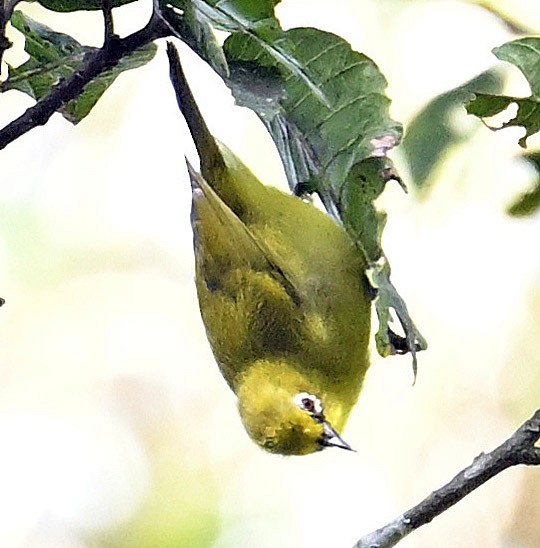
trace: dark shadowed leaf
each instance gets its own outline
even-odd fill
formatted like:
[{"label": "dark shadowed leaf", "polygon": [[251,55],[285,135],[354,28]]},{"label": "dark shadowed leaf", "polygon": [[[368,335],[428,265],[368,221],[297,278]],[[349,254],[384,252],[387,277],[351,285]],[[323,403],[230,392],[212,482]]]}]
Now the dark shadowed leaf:
[{"label": "dark shadowed leaf", "polygon": [[455,113],[462,112],[463,104],[470,96],[472,92],[497,93],[502,89],[502,78],[496,71],[486,71],[463,85],[439,95],[430,101],[416,116],[409,125],[403,139],[402,148],[408,163],[414,185],[419,189],[426,189],[430,181],[430,176],[449,148],[465,140],[467,136],[455,128],[451,121]]}]

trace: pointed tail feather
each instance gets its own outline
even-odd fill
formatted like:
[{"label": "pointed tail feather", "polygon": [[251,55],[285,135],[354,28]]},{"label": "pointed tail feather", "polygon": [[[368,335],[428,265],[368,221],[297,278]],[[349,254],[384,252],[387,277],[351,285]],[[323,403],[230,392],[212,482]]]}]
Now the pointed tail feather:
[{"label": "pointed tail feather", "polygon": [[170,71],[170,78],[174,88],[179,107],[185,119],[195,144],[201,163],[201,171],[204,178],[211,181],[216,169],[223,169],[225,165],[220,149],[216,141],[210,132],[198,107],[185,77],[177,50],[171,42],[167,42],[167,54],[169,59]]}]

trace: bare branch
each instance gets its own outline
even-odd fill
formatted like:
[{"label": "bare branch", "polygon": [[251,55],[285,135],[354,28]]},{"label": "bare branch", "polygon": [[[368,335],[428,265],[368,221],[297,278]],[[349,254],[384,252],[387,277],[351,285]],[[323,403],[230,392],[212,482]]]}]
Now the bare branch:
[{"label": "bare branch", "polygon": [[121,58],[133,52],[139,48],[159,38],[169,35],[169,30],[160,17],[154,14],[147,25],[142,29],[124,38],[115,40],[105,40],[104,47],[88,54],[81,67],[68,78],[55,85],[45,97],[29,108],[19,117],[0,130],[0,150],[4,148],[25,133],[40,125],[44,125],[54,113],[67,103],[80,95],[86,85],[99,75],[117,64]]},{"label": "bare branch", "polygon": [[489,453],[477,456],[471,465],[460,472],[448,483],[428,496],[420,503],[381,528],[363,537],[355,544],[354,548],[389,548],[394,546],[412,531],[429,522],[477,488],[493,477],[509,467],[521,464],[530,465],[540,465],[540,448],[535,446],[540,437],[540,409],[514,433],[514,434],[498,447]]}]

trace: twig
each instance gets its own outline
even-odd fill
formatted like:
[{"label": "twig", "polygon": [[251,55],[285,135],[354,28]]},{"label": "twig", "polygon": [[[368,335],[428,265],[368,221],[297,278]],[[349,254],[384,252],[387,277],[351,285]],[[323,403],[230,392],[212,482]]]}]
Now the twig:
[{"label": "twig", "polygon": [[509,467],[521,464],[530,465],[540,465],[540,447],[536,447],[535,443],[540,439],[540,409],[507,440],[488,454],[481,454],[474,459],[473,463],[458,474],[446,485],[432,493],[420,503],[381,528],[363,537],[355,544],[354,548],[389,548],[395,545],[407,535],[421,526],[430,522],[437,516],[493,477]]},{"label": "twig", "polygon": [[0,130],[0,150],[4,148],[25,133],[40,125],[44,125],[55,112],[68,102],[80,95],[86,85],[100,74],[117,64],[121,58],[133,52],[139,48],[159,38],[169,35],[169,30],[160,17],[154,14],[147,25],[142,29],[122,39],[106,41],[102,48],[92,52],[85,59],[81,67],[68,78],[53,86],[47,95],[27,110],[19,117]]},{"label": "twig", "polygon": [[112,0],[101,0],[103,16],[104,16],[104,44],[108,44],[112,40],[117,38],[114,31],[114,23],[112,15]]}]

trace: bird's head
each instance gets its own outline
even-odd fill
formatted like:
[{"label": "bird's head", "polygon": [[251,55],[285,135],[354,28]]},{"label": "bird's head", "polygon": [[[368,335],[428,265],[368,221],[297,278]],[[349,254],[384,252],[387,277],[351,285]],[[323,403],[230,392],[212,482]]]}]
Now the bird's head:
[{"label": "bird's head", "polygon": [[342,430],[348,414],[340,403],[335,401],[315,382],[308,379],[288,362],[271,360],[258,360],[242,374],[237,386],[239,409],[244,426],[254,442],[269,452],[286,455],[304,455],[329,447],[337,447],[350,450],[352,449],[340,436],[337,429]]}]

